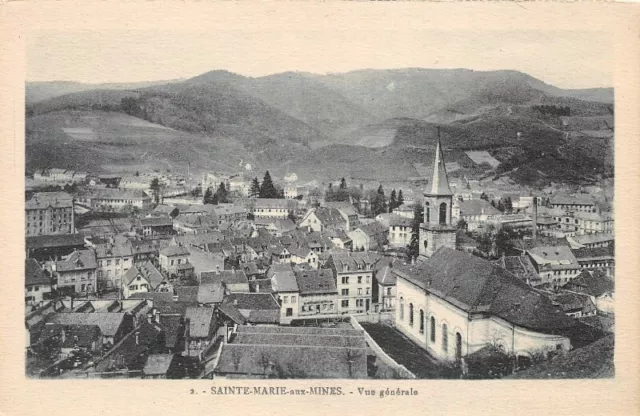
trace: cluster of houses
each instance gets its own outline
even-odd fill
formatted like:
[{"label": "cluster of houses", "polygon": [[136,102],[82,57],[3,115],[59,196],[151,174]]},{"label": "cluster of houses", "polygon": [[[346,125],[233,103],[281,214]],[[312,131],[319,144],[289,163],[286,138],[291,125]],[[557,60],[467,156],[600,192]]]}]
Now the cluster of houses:
[{"label": "cluster of houses", "polygon": [[[224,182],[237,196],[232,203],[210,205],[186,195],[165,198],[158,204],[146,184],[152,181],[144,175],[116,178],[115,187],[90,187],[73,196],[62,192],[37,192],[25,203],[26,228],[25,291],[28,373],[37,377],[248,378],[366,378],[372,376],[367,336],[356,321],[376,317],[387,322],[438,360],[456,362],[490,344],[513,355],[526,356],[538,351],[567,351],[584,341],[585,328],[612,331],[601,319],[614,317],[614,241],[611,217],[585,198],[552,198],[544,209],[537,197],[525,196],[518,203],[523,213],[504,214],[465,187],[451,186],[439,141],[421,202],[424,211],[416,234],[415,207],[409,202],[375,218],[365,218],[351,201],[337,202],[311,201],[291,177],[283,199],[249,198],[249,184],[242,176],[203,174],[202,189]],[[491,261],[471,255],[473,239],[456,227],[463,218],[469,234],[493,226],[529,230],[532,237],[511,242],[511,252]],[[139,212],[77,222],[74,213],[77,206],[94,212],[121,211],[132,205]],[[418,257],[397,256],[416,241]],[[322,327],[318,322],[334,322],[333,327]],[[103,177],[104,185],[115,178]]]}]

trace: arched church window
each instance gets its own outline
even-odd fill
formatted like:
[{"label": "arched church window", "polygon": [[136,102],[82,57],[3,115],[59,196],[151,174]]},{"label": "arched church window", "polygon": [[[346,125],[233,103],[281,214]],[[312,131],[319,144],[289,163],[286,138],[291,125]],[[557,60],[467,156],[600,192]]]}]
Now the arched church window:
[{"label": "arched church window", "polygon": [[423,242],[424,248],[426,249],[428,245],[428,241],[425,239]]},{"label": "arched church window", "polygon": [[400,320],[402,321],[404,318],[404,301],[403,297],[400,297],[400,306],[399,310]]},{"label": "arched church window", "polygon": [[432,316],[430,320],[430,336],[431,342],[435,342],[436,340],[436,322],[434,317]]},{"label": "arched church window", "polygon": [[422,334],[424,334],[425,328],[425,319],[424,312],[421,308],[420,313],[420,331],[418,331]]},{"label": "arched church window", "polygon": [[439,213],[439,224],[444,225],[446,224],[447,219],[447,205],[446,203],[442,203],[440,204]]},{"label": "arched church window", "polygon": [[412,326],[413,326],[414,322],[414,307],[412,303],[410,303],[409,308],[409,325]]},{"label": "arched church window", "polygon": [[428,201],[425,206],[425,223],[427,223],[428,224],[430,220],[430,205]]},{"label": "arched church window", "polygon": [[442,348],[444,352],[447,352],[448,350],[448,328],[446,324],[443,324],[442,327]]}]

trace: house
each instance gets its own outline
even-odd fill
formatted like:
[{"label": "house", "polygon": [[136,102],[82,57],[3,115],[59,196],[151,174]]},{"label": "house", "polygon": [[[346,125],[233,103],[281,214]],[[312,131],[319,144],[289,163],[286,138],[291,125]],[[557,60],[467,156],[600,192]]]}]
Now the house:
[{"label": "house", "polygon": [[577,276],[582,271],[578,262],[568,246],[560,246],[538,246],[527,250],[527,254],[541,279],[543,284],[547,283],[557,287],[561,286]]},{"label": "house", "polygon": [[255,218],[279,218],[283,219],[288,218],[289,214],[294,212],[295,206],[295,201],[285,199],[265,198],[256,198],[253,210],[253,214]]},{"label": "house", "polygon": [[71,234],[75,233],[74,218],[74,202],[72,196],[64,192],[40,192],[34,194],[25,204],[25,237],[51,235]]},{"label": "house", "polygon": [[579,221],[579,229],[578,230],[580,234],[589,234],[598,233],[613,234],[614,230],[614,219],[612,213],[580,212],[581,211],[574,213],[574,217]]},{"label": "house", "polygon": [[415,212],[415,206],[404,204],[400,206],[395,208],[394,207],[392,214],[394,214],[400,217],[410,219],[410,220],[414,218]]},{"label": "house", "polygon": [[187,278],[192,276],[194,271],[193,265],[189,261],[190,252],[186,247],[177,245],[170,245],[159,252],[159,262],[161,271],[173,278],[175,277],[180,278]]},{"label": "house", "polygon": [[476,240],[466,234],[463,230],[459,230],[456,237],[456,249],[465,252],[473,254],[478,250],[478,244]]},{"label": "house", "polygon": [[290,218],[282,219],[259,218],[255,220],[255,224],[257,229],[265,229],[271,236],[280,237],[289,232],[296,229],[296,225]]},{"label": "house", "polygon": [[565,293],[567,292],[551,295],[550,298],[554,304],[559,306],[567,316],[574,318],[581,318],[591,316],[595,316],[597,310],[595,304],[589,296],[575,293]]},{"label": "house", "polygon": [[220,222],[217,215],[213,214],[203,215],[186,213],[182,213],[173,220],[172,226],[176,233],[181,234],[199,234],[208,233],[219,229]]},{"label": "house", "polygon": [[310,327],[261,327],[244,325],[238,327],[234,338],[222,347],[219,360],[213,372],[215,378],[240,379],[304,378],[319,379],[367,379],[367,351],[363,331],[342,329]]},{"label": "house", "polygon": [[358,213],[355,208],[352,204],[346,201],[340,201],[338,202],[325,202],[323,205],[324,207],[329,208],[336,209],[342,217],[345,222],[345,226],[344,231],[350,231],[355,230],[360,224]]},{"label": "house", "polygon": [[37,344],[52,343],[58,347],[60,352],[58,359],[69,358],[74,351],[82,351],[90,354],[94,356],[100,356],[103,350],[103,335],[99,325],[59,324],[48,322],[44,326],[36,343],[30,345],[31,349],[37,348]]},{"label": "house", "polygon": [[188,307],[185,313],[186,328],[185,343],[186,348],[184,354],[188,356],[193,356],[202,359],[202,353],[206,350],[210,343],[214,340],[217,329],[216,319],[214,313],[214,308],[210,307]]},{"label": "house", "polygon": [[174,233],[173,225],[171,217],[147,217],[140,219],[140,224],[141,232],[143,237],[150,238],[170,235]]},{"label": "house", "polygon": [[494,207],[488,202],[482,199],[476,199],[472,200],[464,201],[458,203],[460,212],[460,217],[458,218],[467,222],[467,230],[473,232],[481,229],[491,220],[496,220],[502,213]]},{"label": "house", "polygon": [[95,245],[95,252],[98,265],[97,270],[97,277],[100,290],[116,288],[121,288],[121,280],[124,275],[133,265],[134,256],[132,246],[129,240],[123,239],[110,238],[108,242]]},{"label": "house", "polygon": [[43,301],[49,299],[52,289],[51,280],[49,277],[35,259],[27,259],[25,262],[25,303],[29,305],[38,305]]},{"label": "house", "polygon": [[239,320],[237,324],[266,325],[279,325],[281,307],[271,293],[231,293],[225,296],[225,299],[218,309],[225,315],[235,320]]},{"label": "house", "polygon": [[349,231],[349,227],[348,220],[345,219],[338,209],[327,207],[310,208],[299,223],[299,228],[305,228],[311,231],[320,232],[324,232],[328,230],[335,230],[339,229],[345,231]]},{"label": "house", "polygon": [[503,214],[497,216],[495,220],[489,222],[495,224],[496,228],[499,229],[506,227],[512,230],[526,230],[531,231],[533,226],[533,222],[531,218],[523,214]]},{"label": "house", "polygon": [[68,288],[72,293],[91,294],[96,293],[97,283],[96,273],[97,265],[95,252],[91,250],[78,250],[61,260],[50,263],[50,268],[57,280],[56,284],[58,289]]},{"label": "house", "polygon": [[151,190],[151,183],[153,178],[142,176],[126,175],[121,177],[118,187],[122,189],[145,190]]},{"label": "house", "polygon": [[201,273],[200,284],[222,283],[227,291],[231,293],[249,293],[249,283],[246,274],[241,270],[237,270],[222,270],[214,272],[205,272]]},{"label": "house", "polygon": [[387,260],[382,258],[375,266],[374,275],[374,284],[377,285],[377,290],[374,290],[374,298],[379,306],[379,310],[383,312],[395,310],[396,304],[396,275],[390,271],[393,267],[394,259]]},{"label": "house", "polygon": [[235,224],[239,222],[247,220],[247,210],[245,207],[241,206],[227,204],[223,205],[221,204],[214,207],[214,212],[218,220],[218,225],[226,222],[230,223]]},{"label": "house", "polygon": [[572,347],[567,333],[575,324],[574,320],[568,317],[546,297],[534,290],[510,273],[486,260],[442,246],[428,259],[418,261],[415,265],[399,265],[391,270],[397,277],[397,299],[395,319],[396,329],[439,360],[454,361],[490,345],[515,355],[527,355],[539,350],[568,350]]},{"label": "house", "polygon": [[613,234],[601,233],[594,233],[592,234],[588,234],[572,236],[567,236],[567,241],[572,249],[587,248],[591,248],[608,247],[614,245],[615,238]]},{"label": "house", "polygon": [[558,209],[567,212],[597,212],[597,207],[595,202],[591,196],[585,194],[569,195],[561,193],[562,194],[557,194],[551,197],[549,202],[552,209]]},{"label": "house", "polygon": [[591,270],[600,269],[604,271],[607,276],[611,277],[614,275],[615,263],[614,247],[599,247],[597,248],[580,248],[571,250],[578,263],[582,269]]},{"label": "house", "polygon": [[368,253],[356,252],[347,252],[345,253],[332,253],[326,263],[324,268],[330,268],[335,276],[339,302],[338,307],[338,312],[342,314],[356,314],[368,312],[371,308],[373,271],[378,258]]},{"label": "house", "polygon": [[291,264],[307,264],[313,268],[319,268],[319,254],[311,249],[306,243],[302,243],[302,244],[298,242],[293,244],[288,247],[288,250],[291,256],[290,260]]},{"label": "house", "polygon": [[28,258],[33,258],[39,261],[53,260],[71,254],[73,251],[85,248],[85,241],[82,235],[78,234],[64,234],[60,235],[27,236],[25,239],[26,253]]},{"label": "house", "polygon": [[117,212],[132,208],[136,208],[143,211],[151,209],[152,198],[141,190],[123,190],[106,188],[104,189],[98,189],[80,194],[77,198],[78,203],[91,208],[97,212]]},{"label": "house", "polygon": [[172,286],[168,284],[167,280],[157,269],[152,262],[148,261],[146,263],[135,265],[126,272],[122,279],[122,292],[124,298],[128,298],[134,293],[158,291],[173,292]]},{"label": "house", "polygon": [[354,230],[347,233],[352,241],[352,245],[354,250],[372,251],[381,250],[387,245],[388,241],[389,228],[377,222],[374,222],[369,224],[359,226]]},{"label": "house", "polygon": [[313,317],[332,315],[338,314],[338,292],[336,288],[335,278],[331,269],[320,269],[318,270],[295,270],[294,272],[299,292],[299,309],[298,314],[300,318],[312,316]]},{"label": "house", "polygon": [[267,258],[269,257],[272,263],[281,264],[286,264],[291,263],[291,254],[289,250],[282,244],[278,242],[270,244],[267,248],[268,252]]},{"label": "house", "polygon": [[65,312],[63,313],[52,313],[45,318],[45,324],[49,323],[65,325],[71,325],[98,326],[102,333],[102,338],[103,344],[112,346],[118,343],[128,334],[133,331],[134,327],[133,317],[130,314],[121,312],[114,313],[110,312],[97,312],[91,313]]},{"label": "house", "polygon": [[290,265],[276,265],[269,269],[266,276],[270,278],[272,290],[280,304],[280,324],[289,324],[292,320],[297,318],[300,307],[298,302],[299,298],[299,290],[296,279],[296,275]]},{"label": "house", "polygon": [[176,206],[172,205],[159,204],[155,207],[151,213],[152,215],[161,217],[166,216],[172,218],[170,219],[174,219],[179,215],[180,211]]},{"label": "house", "polygon": [[325,232],[326,236],[330,239],[333,248],[351,251],[353,248],[353,243],[351,238],[347,234],[344,230],[340,229],[330,229]]},{"label": "house", "polygon": [[413,217],[410,218],[398,215],[391,215],[389,219],[388,239],[390,248],[402,248],[406,247],[410,244],[412,236],[412,229]]},{"label": "house", "polygon": [[599,312],[602,314],[614,314],[614,294],[615,290],[613,280],[608,277],[602,272],[598,271],[583,270],[580,275],[563,286],[562,289],[569,292],[578,293],[589,296]]},{"label": "house", "polygon": [[156,261],[159,256],[159,251],[168,246],[170,242],[166,239],[147,239],[145,240],[129,240],[133,256],[133,260],[134,264],[144,263],[148,261]]},{"label": "house", "polygon": [[217,172],[210,173],[202,173],[201,187],[203,194],[211,187],[212,192],[216,192],[221,183],[224,183],[226,189],[228,190],[231,188],[230,183],[230,179],[231,179],[229,175]]},{"label": "house", "polygon": [[199,276],[204,272],[214,272],[218,270],[224,270],[224,266],[225,256],[222,250],[205,251],[195,247],[191,247],[190,250],[189,262],[193,265],[195,275]]}]

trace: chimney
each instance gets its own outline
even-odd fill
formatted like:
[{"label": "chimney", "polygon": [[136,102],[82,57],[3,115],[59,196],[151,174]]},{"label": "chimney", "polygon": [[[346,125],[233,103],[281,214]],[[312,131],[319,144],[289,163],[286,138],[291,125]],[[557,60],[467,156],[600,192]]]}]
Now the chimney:
[{"label": "chimney", "polygon": [[154,312],[155,312],[155,319],[156,323],[160,324],[160,314],[159,310],[156,309]]},{"label": "chimney", "polygon": [[260,286],[258,282],[256,285],[256,291],[258,294],[260,290]]},{"label": "chimney", "polygon": [[236,299],[233,300],[233,305],[236,306],[238,305],[238,300]]},{"label": "chimney", "polygon": [[535,242],[537,235],[537,198],[535,195],[533,198],[533,202],[532,223],[532,238]]},{"label": "chimney", "polygon": [[66,339],[66,329],[63,329],[61,332],[62,343],[64,343]]},{"label": "chimney", "polygon": [[147,321],[150,325],[152,322],[153,318],[153,314],[150,312],[148,312],[147,315]]},{"label": "chimney", "polygon": [[140,332],[138,331],[136,331],[135,334],[135,341],[136,345],[139,345],[139,336]]}]

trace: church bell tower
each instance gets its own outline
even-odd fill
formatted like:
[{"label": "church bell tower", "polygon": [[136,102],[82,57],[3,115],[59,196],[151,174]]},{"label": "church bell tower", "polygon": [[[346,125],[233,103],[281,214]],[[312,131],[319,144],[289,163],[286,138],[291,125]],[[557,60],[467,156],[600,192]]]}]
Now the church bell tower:
[{"label": "church bell tower", "polygon": [[453,194],[450,189],[447,176],[440,138],[440,129],[438,129],[437,145],[433,164],[427,187],[424,192],[424,213],[423,222],[420,227],[419,240],[419,253],[421,257],[431,257],[442,246],[456,249],[456,228],[452,223],[452,210]]}]

